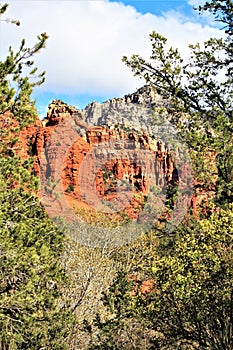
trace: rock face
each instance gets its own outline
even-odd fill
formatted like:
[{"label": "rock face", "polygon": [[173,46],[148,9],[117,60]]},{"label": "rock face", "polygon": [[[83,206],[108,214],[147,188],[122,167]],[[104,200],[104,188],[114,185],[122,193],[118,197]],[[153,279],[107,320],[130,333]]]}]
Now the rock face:
[{"label": "rock face", "polygon": [[[143,87],[136,92],[121,99],[113,99],[101,104],[94,102],[81,111],[64,103],[59,100],[55,100],[49,105],[47,117],[42,121],[38,119],[34,125],[21,131],[21,153],[25,157],[29,154],[34,156],[35,161],[34,170],[41,178],[44,185],[40,196],[50,198],[49,213],[54,217],[63,206],[63,202],[67,201],[69,208],[84,209],[91,212],[97,209],[109,215],[117,215],[120,211],[136,220],[147,202],[148,195],[153,194],[156,204],[167,200],[167,194],[164,195],[164,189],[173,188],[179,184],[181,189],[186,187],[182,182],[182,177],[191,176],[191,170],[184,161],[178,170],[177,162],[169,145],[169,137],[175,138],[174,130],[167,121],[162,123],[160,118],[161,110],[166,113],[166,103],[152,89]],[[186,205],[190,200],[196,211],[201,200],[194,195],[185,198]],[[63,195],[59,198],[54,198],[56,193]]]},{"label": "rock face", "polygon": [[71,117],[78,114],[81,118],[82,116],[79,110],[72,106],[70,106],[60,100],[53,100],[48,107],[47,117],[43,120],[43,124],[48,127],[57,125],[63,122],[66,118]]}]

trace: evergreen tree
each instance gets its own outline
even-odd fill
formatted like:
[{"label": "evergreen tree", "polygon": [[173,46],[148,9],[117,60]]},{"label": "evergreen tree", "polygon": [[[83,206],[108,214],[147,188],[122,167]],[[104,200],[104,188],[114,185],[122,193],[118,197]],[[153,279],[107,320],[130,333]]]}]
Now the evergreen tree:
[{"label": "evergreen tree", "polygon": [[100,330],[98,338],[89,349],[168,349],[231,350],[233,345],[233,242],[232,238],[233,228],[233,206],[226,210],[221,209],[219,213],[213,213],[209,219],[203,219],[199,222],[188,226],[180,226],[169,248],[169,254],[165,251],[159,256],[155,253],[150,256],[150,267],[143,271],[139,269],[139,274],[144,275],[144,279],[153,281],[147,294],[143,293],[142,286],[133,280],[129,283],[129,277],[120,271],[104,299],[106,305],[111,313],[111,317],[105,322],[99,316],[96,323]]},{"label": "evergreen tree", "polygon": [[[231,350],[233,346],[233,259],[232,251],[233,215],[233,165],[232,160],[233,142],[232,138],[233,124],[233,83],[232,79],[233,59],[233,2],[229,0],[224,1],[212,0],[199,7],[199,12],[208,11],[223,25],[225,33],[221,39],[212,38],[203,44],[191,45],[191,60],[185,64],[177,49],[166,49],[166,39],[157,33],[151,33],[152,49],[151,61],[147,61],[137,55],[122,58],[135,74],[143,78],[157,90],[167,101],[169,112],[173,114],[173,119],[194,155],[193,160],[195,175],[202,185],[208,187],[216,174],[210,169],[211,165],[205,162],[207,151],[213,150],[217,156],[216,161],[218,178],[217,183],[215,201],[209,203],[210,211],[208,216],[203,215],[198,222],[191,215],[186,217],[184,221],[176,230],[173,237],[162,237],[158,239],[158,245],[149,256],[141,269],[139,264],[132,272],[141,276],[146,280],[154,281],[147,295],[142,293],[141,284],[129,282],[129,273],[120,271],[104,299],[110,313],[109,320],[103,320],[99,314],[95,322],[100,331],[97,338],[89,349],[168,349]],[[142,325],[135,329],[133,325]]]},{"label": "evergreen tree", "polygon": [[[233,8],[233,1],[219,1],[213,0],[200,7],[199,11],[208,11],[214,15],[216,19],[223,24],[225,31],[222,39],[211,38],[203,44],[190,45],[191,54],[189,62],[185,62],[176,48],[166,49],[166,39],[154,31],[150,36],[152,43],[152,53],[149,62],[138,55],[133,55],[130,59],[123,56],[123,61],[133,70],[134,74],[141,77],[155,88],[168,102],[168,108],[176,124],[190,148],[198,152],[210,149],[217,153],[217,168],[218,174],[216,199],[219,205],[226,205],[233,201],[233,167],[232,160],[233,142],[232,137],[233,125],[233,106],[232,102],[233,92],[233,30],[232,26]],[[199,157],[198,170],[195,175],[198,180],[200,172],[200,162],[204,161]],[[186,124],[182,122],[180,117],[186,114]],[[192,161],[197,162],[196,153]],[[212,172],[208,178],[210,180],[214,176]]]},{"label": "evergreen tree", "polygon": [[[63,251],[65,239],[63,234],[56,229],[43,209],[35,195],[38,188],[39,179],[32,173],[33,159],[28,155],[27,159],[21,159],[17,153],[20,131],[23,127],[27,126],[35,119],[36,111],[31,96],[34,86],[42,83],[44,79],[44,73],[38,75],[36,81],[33,81],[36,73],[32,57],[44,47],[48,36],[44,33],[38,36],[38,42],[31,48],[27,48],[23,39],[18,52],[14,53],[11,47],[5,60],[0,62],[0,154],[0,273],[1,277],[0,286],[0,348],[4,350],[29,349],[65,349],[70,317],[65,304],[61,302],[62,289],[67,281],[67,276],[62,268],[60,259]],[[4,14],[7,9],[7,5],[0,5],[0,13]],[[11,21],[18,25],[19,21]],[[25,72],[28,66],[29,72]]]}]

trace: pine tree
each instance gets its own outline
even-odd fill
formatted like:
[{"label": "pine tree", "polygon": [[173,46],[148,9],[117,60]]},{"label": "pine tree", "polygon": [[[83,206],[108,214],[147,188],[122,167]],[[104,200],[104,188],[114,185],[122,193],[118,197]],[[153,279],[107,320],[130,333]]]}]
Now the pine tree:
[{"label": "pine tree", "polygon": [[[34,79],[37,70],[31,58],[44,47],[48,36],[44,33],[38,36],[38,42],[31,48],[27,48],[23,39],[19,49],[16,53],[10,48],[6,59],[0,62],[0,151],[0,256],[0,348],[4,350],[29,349],[65,349],[70,317],[65,304],[61,302],[62,289],[67,281],[67,276],[61,265],[61,255],[64,248],[65,236],[57,230],[40,204],[35,194],[38,187],[39,179],[32,173],[33,159],[28,155],[28,159],[22,159],[17,153],[17,148],[20,130],[31,123],[35,119],[36,111],[31,96],[34,86],[39,85],[44,81],[44,73],[38,74],[36,81]],[[4,14],[7,9],[7,5],[0,5],[0,13]],[[12,21],[19,26],[19,21]],[[30,72],[25,73],[27,66]]]},{"label": "pine tree", "polygon": [[[213,0],[200,7],[199,11],[208,11],[214,15],[216,20],[221,22],[226,32],[221,39],[211,38],[203,44],[190,45],[191,54],[188,62],[184,61],[177,49],[172,48],[166,49],[166,38],[155,32],[150,35],[152,46],[152,53],[149,61],[135,54],[131,58],[123,57],[123,61],[131,68],[134,74],[144,79],[147,83],[152,85],[168,102],[168,109],[187,143],[190,148],[198,152],[211,149],[217,154],[217,162],[218,176],[216,200],[220,206],[233,202],[233,171],[232,157],[233,145],[232,135],[233,127],[233,107],[232,103],[233,91],[233,30],[232,26],[233,8],[233,1],[219,1]],[[195,153],[193,160],[195,169],[195,161],[199,160],[198,167],[203,163],[202,157],[197,158]],[[180,116],[186,114],[186,122],[183,126]],[[195,174],[198,180],[200,171]],[[215,175],[210,173],[209,180]]]},{"label": "pine tree", "polygon": [[170,243],[169,252],[164,250],[160,255],[155,251],[148,262],[151,266],[143,270],[138,269],[138,273],[144,276],[145,281],[151,281],[150,288],[146,294],[142,292],[141,285],[133,280],[130,282],[126,273],[119,272],[108,292],[104,297],[104,301],[112,316],[107,320],[103,320],[100,314],[96,321],[99,331],[98,337],[90,347],[90,349],[155,349],[174,350],[178,349],[221,350],[231,350],[233,345],[233,247],[232,235],[233,231],[233,207],[226,210],[221,209],[219,213],[213,213],[209,219],[203,219],[193,224],[189,223],[189,227],[183,225],[177,230],[176,235]]},{"label": "pine tree", "polygon": [[[167,101],[168,109],[188,146],[195,156],[193,162],[197,179],[202,179],[202,184],[208,185],[215,174],[210,170],[210,166],[204,164],[205,154],[211,148],[217,155],[217,172],[218,178],[214,202],[210,201],[209,205],[212,210],[197,221],[190,213],[170,238],[165,235],[158,239],[158,244],[148,256],[142,268],[138,264],[133,271],[147,279],[153,281],[153,286],[147,294],[143,294],[140,285],[129,283],[128,273],[120,271],[104,299],[111,315],[108,320],[102,320],[100,314],[95,321],[99,330],[99,335],[89,349],[167,349],[231,350],[233,346],[233,265],[232,245],[233,229],[233,165],[232,160],[233,142],[232,138],[233,124],[233,83],[232,79],[233,59],[233,2],[229,0],[224,1],[212,0],[199,7],[199,11],[210,11],[223,26],[225,33],[222,39],[213,38],[204,43],[203,47],[199,44],[191,46],[191,61],[185,64],[177,49],[166,49],[166,39],[157,33],[151,33],[152,49],[151,61],[147,61],[137,55],[123,59],[133,72],[155,88]],[[185,126],[180,122],[183,115],[187,116]]]}]

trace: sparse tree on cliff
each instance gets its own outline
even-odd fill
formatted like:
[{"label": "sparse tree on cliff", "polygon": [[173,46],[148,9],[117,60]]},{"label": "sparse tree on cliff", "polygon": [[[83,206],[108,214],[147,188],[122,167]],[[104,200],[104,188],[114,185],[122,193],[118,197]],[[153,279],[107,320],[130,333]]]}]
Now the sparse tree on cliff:
[{"label": "sparse tree on cliff", "polygon": [[[0,217],[0,273],[1,277],[0,286],[0,348],[4,350],[29,349],[66,349],[65,341],[69,324],[68,312],[59,302],[66,277],[59,261],[64,245],[64,235],[56,229],[44,211],[35,195],[38,185],[38,178],[31,173],[33,160],[29,155],[26,160],[21,159],[17,154],[18,141],[20,130],[27,125],[34,119],[36,112],[31,97],[33,87],[42,83],[44,78],[44,73],[38,75],[36,81],[30,81],[35,78],[36,69],[33,64],[32,58],[41,48],[45,47],[46,35],[42,34],[33,48],[26,48],[24,39],[19,50],[15,54],[11,48],[6,58],[0,62]],[[0,10],[1,15],[5,13],[8,5],[1,5]],[[30,72],[26,75],[24,67],[30,67]],[[18,21],[12,22],[19,25]]]}]

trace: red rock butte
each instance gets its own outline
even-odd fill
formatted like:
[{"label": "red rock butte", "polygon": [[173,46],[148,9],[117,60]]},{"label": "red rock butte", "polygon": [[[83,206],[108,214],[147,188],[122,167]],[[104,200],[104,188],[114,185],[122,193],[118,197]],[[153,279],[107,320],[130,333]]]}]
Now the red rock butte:
[{"label": "red rock butte", "polygon": [[[51,217],[56,216],[63,206],[62,201],[66,201],[71,210],[80,212],[90,213],[89,220],[94,215],[98,206],[108,216],[113,215],[116,219],[121,211],[133,219],[136,219],[144,207],[149,193],[152,189],[157,192],[154,206],[159,205],[162,189],[166,186],[175,186],[180,180],[174,160],[166,145],[161,140],[150,137],[147,131],[139,125],[136,131],[122,127],[122,120],[114,120],[114,126],[111,120],[103,121],[98,125],[99,118],[105,114],[99,103],[93,103],[81,111],[74,107],[70,106],[59,100],[54,100],[48,107],[47,117],[42,121],[37,118],[34,124],[22,130],[17,145],[17,151],[24,159],[30,155],[34,157],[34,170],[40,177],[45,185],[39,195],[47,198],[46,209]],[[104,104],[110,109],[119,104],[123,105],[129,103],[150,105],[161,104],[161,100],[152,90],[148,91],[141,89],[137,93],[126,96],[122,99],[109,100]],[[193,183],[199,189],[189,197],[182,198],[189,203],[197,216],[198,206],[214,194],[214,187],[207,190],[202,188],[201,184]],[[70,120],[72,120],[78,132],[71,138]],[[182,171],[185,176],[190,176],[192,170],[184,164]],[[215,154],[211,153],[208,157],[214,167]],[[57,190],[64,195],[60,198],[53,198]],[[103,202],[108,203],[109,213],[104,206]]]}]

